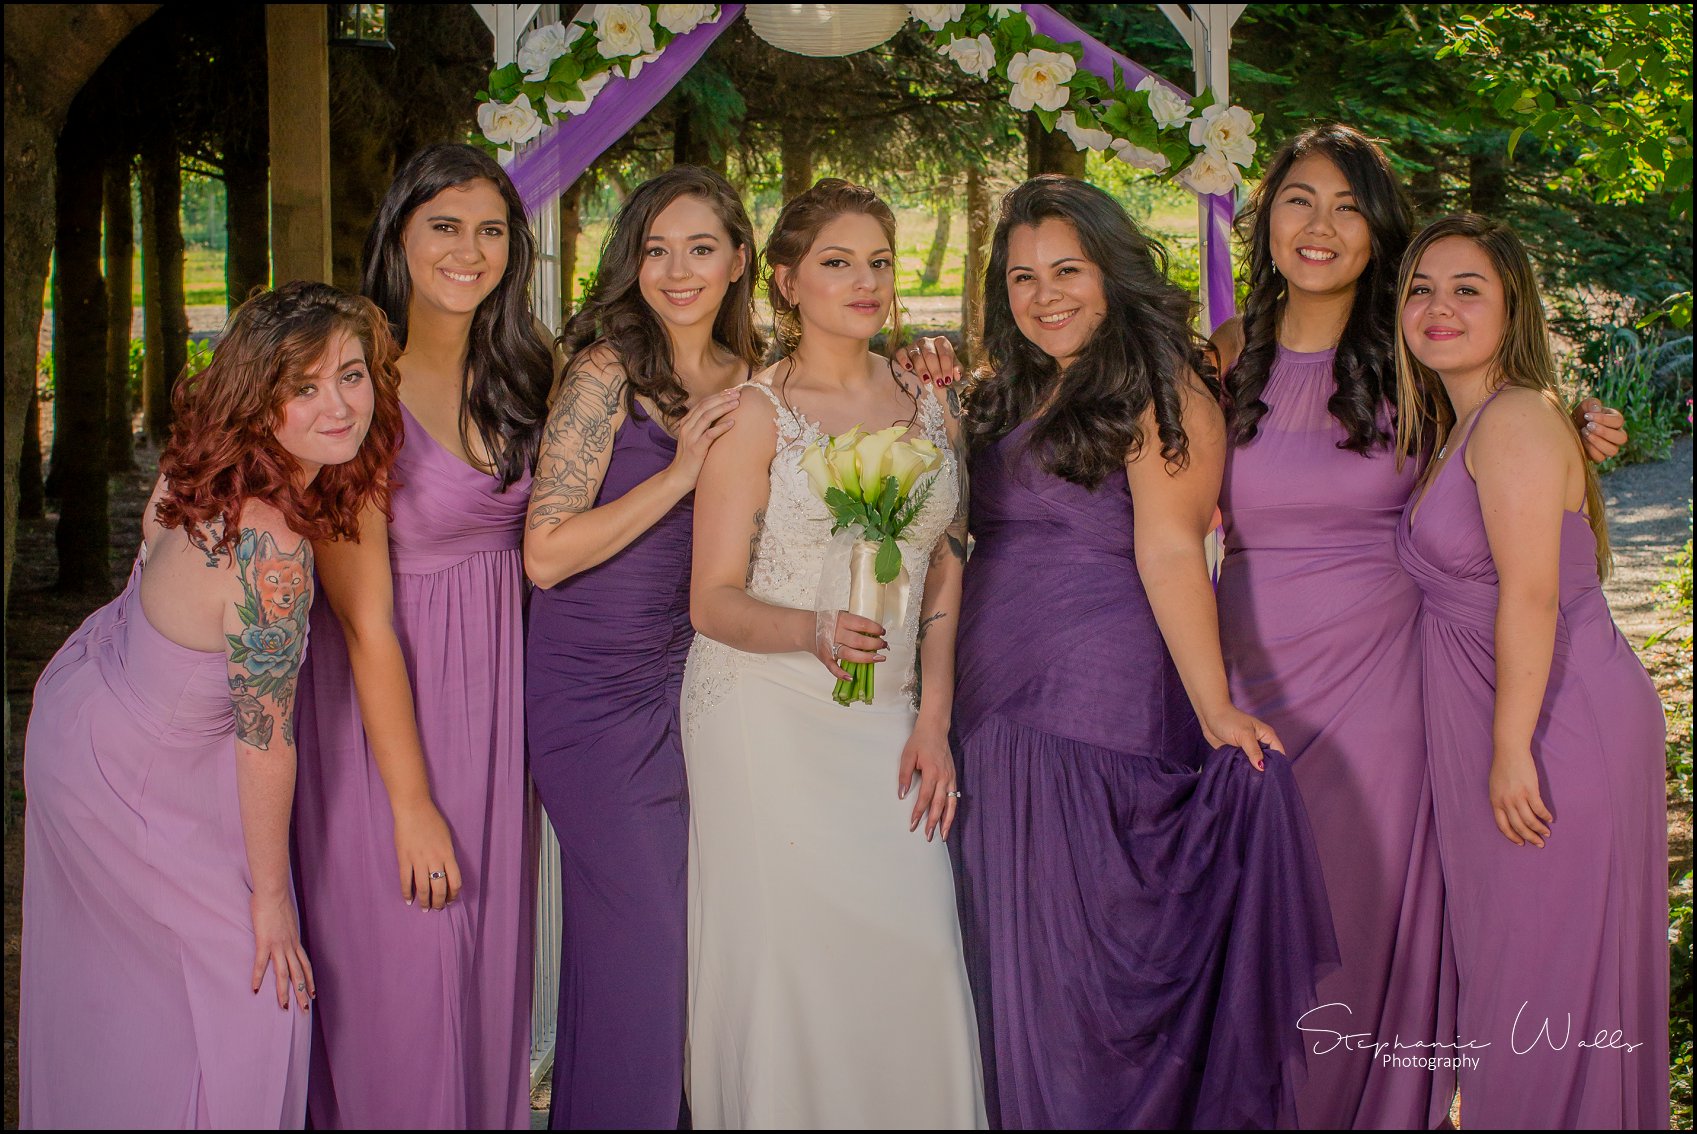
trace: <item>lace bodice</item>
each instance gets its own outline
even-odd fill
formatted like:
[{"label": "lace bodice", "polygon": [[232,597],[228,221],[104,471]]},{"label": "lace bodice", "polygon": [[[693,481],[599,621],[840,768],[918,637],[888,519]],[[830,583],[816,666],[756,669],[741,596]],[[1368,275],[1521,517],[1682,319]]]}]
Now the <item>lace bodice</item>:
[{"label": "lace bodice", "polygon": [[[768,385],[752,381],[744,384],[769,397],[776,410],[777,442],[769,470],[769,497],[755,542],[747,593],[772,605],[811,610],[847,607],[848,572],[830,580],[821,594],[823,561],[831,538],[832,518],[825,504],[813,493],[799,462],[804,450],[824,436],[815,422],[784,405]],[[914,435],[930,440],[944,452],[933,489],[898,546],[910,578],[910,601],[901,627],[886,627],[887,661],[879,664],[879,689],[894,688],[911,703],[917,699],[914,659],[924,589],[931,553],[953,517],[960,494],[960,474],[939,403],[928,393],[921,393]],[[743,666],[763,659],[697,634],[691,651],[689,685],[685,692],[686,730],[722,696]],[[830,677],[815,663],[822,697],[830,694]]]}]

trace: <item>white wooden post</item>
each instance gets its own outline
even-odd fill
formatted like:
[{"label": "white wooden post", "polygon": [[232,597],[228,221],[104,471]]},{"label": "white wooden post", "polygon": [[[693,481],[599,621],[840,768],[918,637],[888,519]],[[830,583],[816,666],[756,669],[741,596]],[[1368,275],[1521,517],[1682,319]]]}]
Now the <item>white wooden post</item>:
[{"label": "white wooden post", "polygon": [[[538,850],[531,1025],[531,1085],[533,1090],[552,1067],[556,1042],[562,903],[559,844],[536,795],[527,785],[528,822],[538,833]],[[560,235],[557,207],[551,203],[531,220],[539,251],[531,282],[532,312],[553,334],[560,330]],[[545,25],[559,19],[558,4],[473,4],[473,8],[492,33],[494,64],[498,68],[514,61],[522,35],[535,23]],[[508,154],[502,164],[509,164],[513,156]]]},{"label": "white wooden post", "polygon": [[[1231,29],[1246,7],[1242,4],[1158,4],[1159,8],[1184,38],[1192,50],[1196,92],[1211,90],[1217,103],[1230,104],[1229,57]],[[1202,326],[1206,329],[1214,326],[1209,296],[1207,247],[1213,237],[1207,203],[1198,198],[1199,232],[1198,249],[1200,269],[1199,288],[1202,307]]]}]

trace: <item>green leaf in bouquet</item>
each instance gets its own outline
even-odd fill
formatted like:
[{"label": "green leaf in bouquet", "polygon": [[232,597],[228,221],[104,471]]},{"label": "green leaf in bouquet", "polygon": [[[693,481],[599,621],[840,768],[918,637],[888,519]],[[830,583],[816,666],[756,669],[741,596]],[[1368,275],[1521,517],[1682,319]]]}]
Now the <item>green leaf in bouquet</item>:
[{"label": "green leaf in bouquet", "polygon": [[876,509],[877,516],[881,522],[879,526],[886,526],[893,515],[899,493],[899,487],[897,479],[893,476],[885,477],[882,491]]},{"label": "green leaf in bouquet", "polygon": [[878,584],[888,584],[895,579],[901,567],[901,558],[899,548],[895,539],[886,537],[880,545],[875,560],[875,576]]},{"label": "green leaf in bouquet", "polygon": [[824,496],[824,502],[834,512],[839,513],[852,510],[857,503],[849,494],[839,487],[833,486],[826,489]]}]

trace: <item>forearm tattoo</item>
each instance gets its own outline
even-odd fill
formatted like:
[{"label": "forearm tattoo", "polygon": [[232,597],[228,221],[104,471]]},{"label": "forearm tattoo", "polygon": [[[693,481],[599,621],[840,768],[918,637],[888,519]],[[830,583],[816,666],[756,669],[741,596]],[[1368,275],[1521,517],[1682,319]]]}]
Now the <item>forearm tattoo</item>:
[{"label": "forearm tattoo", "polygon": [[566,384],[545,425],[532,489],[529,530],[557,525],[571,515],[588,511],[593,505],[613,439],[612,421],[621,407],[626,380],[618,371],[606,376],[587,370],[578,370],[567,376]]},{"label": "forearm tattoo", "polygon": [[242,585],[242,598],[236,608],[244,630],[239,634],[227,634],[230,700],[235,714],[238,739],[256,749],[267,750],[279,729],[284,744],[293,744],[293,720],[297,683],[305,646],[307,621],[313,594],[313,560],[310,542],[303,539],[293,552],[280,551],[271,533],[244,527],[235,546],[236,565]]}]

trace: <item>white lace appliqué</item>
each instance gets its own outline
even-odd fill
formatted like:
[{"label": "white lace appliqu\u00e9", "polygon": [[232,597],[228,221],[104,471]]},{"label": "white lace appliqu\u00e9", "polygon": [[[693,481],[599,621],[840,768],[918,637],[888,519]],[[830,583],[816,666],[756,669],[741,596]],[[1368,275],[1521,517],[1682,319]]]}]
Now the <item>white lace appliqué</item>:
[{"label": "white lace appliqu\u00e9", "polygon": [[[823,502],[814,495],[798,462],[805,448],[823,436],[815,423],[785,406],[769,388],[759,383],[746,383],[771,399],[777,410],[777,446],[770,467],[770,492],[763,526],[757,541],[747,594],[774,605],[813,610],[820,585],[824,554],[831,538],[832,517]],[[887,671],[905,674],[901,693],[911,700],[918,694],[913,658],[930,553],[954,515],[960,489],[958,471],[940,405],[926,393],[919,398],[918,434],[938,445],[944,455],[928,498],[899,545],[910,580],[911,599],[901,627],[886,627]],[[686,733],[729,692],[743,670],[762,659],[698,634],[692,645],[684,694]],[[848,581],[845,575],[835,605],[846,606]],[[827,690],[830,677],[820,668],[821,690]]]}]

